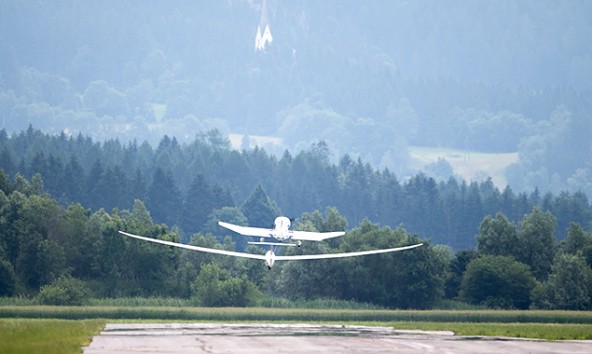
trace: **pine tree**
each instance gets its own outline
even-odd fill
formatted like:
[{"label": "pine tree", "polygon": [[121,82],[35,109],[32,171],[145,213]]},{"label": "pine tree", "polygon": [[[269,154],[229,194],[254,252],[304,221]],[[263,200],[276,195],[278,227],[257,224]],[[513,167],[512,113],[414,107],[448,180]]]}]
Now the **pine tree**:
[{"label": "pine tree", "polygon": [[212,190],[209,184],[207,183],[203,174],[197,174],[194,178],[186,195],[183,204],[183,209],[181,213],[181,220],[180,225],[183,231],[190,234],[202,229],[207,220],[207,218],[211,213],[215,207]]},{"label": "pine tree", "polygon": [[248,220],[250,225],[258,227],[263,227],[272,226],[274,218],[280,215],[280,210],[268,196],[261,185],[258,185],[252,194],[241,207],[241,210]]},{"label": "pine tree", "polygon": [[160,223],[164,223],[170,226],[176,225],[179,220],[180,211],[182,207],[182,201],[180,192],[170,171],[165,172],[160,168],[156,168],[152,177],[152,181],[147,192],[147,206],[155,222]]}]

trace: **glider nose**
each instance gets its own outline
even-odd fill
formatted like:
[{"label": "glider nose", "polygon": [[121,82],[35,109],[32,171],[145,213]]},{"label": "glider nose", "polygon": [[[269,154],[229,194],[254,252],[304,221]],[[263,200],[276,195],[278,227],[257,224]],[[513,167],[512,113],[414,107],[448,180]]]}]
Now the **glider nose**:
[{"label": "glider nose", "polygon": [[265,262],[268,268],[270,269],[272,268],[275,261],[275,255],[273,251],[271,250],[270,250],[266,252],[265,257]]}]

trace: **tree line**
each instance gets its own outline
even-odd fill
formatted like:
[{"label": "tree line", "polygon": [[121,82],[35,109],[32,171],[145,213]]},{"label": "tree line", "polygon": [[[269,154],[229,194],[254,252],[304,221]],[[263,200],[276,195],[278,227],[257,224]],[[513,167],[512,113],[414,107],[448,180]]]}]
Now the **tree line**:
[{"label": "tree line", "polygon": [[[559,239],[564,239],[572,222],[578,223],[585,230],[592,228],[592,208],[586,194],[581,192],[541,193],[536,188],[528,193],[515,193],[510,185],[500,190],[491,181],[469,182],[452,178],[440,182],[421,173],[401,181],[388,169],[375,169],[363,160],[344,155],[333,164],[327,143],[319,142],[295,155],[286,152],[279,158],[259,148],[238,151],[231,149],[228,140],[216,130],[197,134],[192,144],[181,144],[174,138],[164,136],[156,148],[146,142],[122,144],[117,139],[99,143],[86,136],[50,135],[30,127],[25,131],[9,136],[4,130],[0,130],[0,166],[11,179],[19,174],[29,179],[38,173],[42,178],[44,191],[64,206],[77,202],[94,211],[103,208],[107,211],[130,209],[136,199],[144,201],[156,223],[178,226],[185,241],[195,232],[218,234],[219,230],[209,220],[210,215],[226,218],[256,226],[265,226],[279,214],[295,217],[311,210],[322,210],[335,206],[353,226],[366,218],[393,229],[403,224],[406,230],[430,239],[435,243],[450,246],[456,251],[476,246],[475,236],[483,217],[501,212],[513,222],[518,222],[535,207],[551,212],[557,219],[556,233]],[[266,212],[260,212],[247,203],[265,206]],[[240,209],[242,215],[228,211]]]},{"label": "tree line", "polygon": [[[122,237],[118,229],[179,243],[181,237],[178,228],[155,223],[142,201],[136,200],[130,210],[92,211],[77,204],[62,206],[42,191],[43,180],[38,173],[29,181],[19,174],[13,181],[0,169],[0,296],[32,297],[45,304],[84,304],[88,297],[159,296],[185,298],[200,306],[253,306],[270,297],[301,299],[332,298],[370,303],[391,308],[430,308],[443,305],[449,300],[493,308],[530,308],[592,310],[592,235],[573,222],[565,241],[558,242],[554,235],[556,217],[536,207],[516,225],[502,213],[486,217],[481,221],[477,239],[477,247],[453,253],[449,248],[436,245],[400,227],[393,229],[364,219],[344,237],[321,243],[306,243],[300,248],[290,248],[284,251],[294,253],[336,252],[392,247],[422,242],[425,246],[405,252],[343,259],[279,263],[271,272],[259,261],[187,251]],[[297,229],[315,231],[344,229],[348,221],[334,208],[328,208],[324,215],[318,211],[302,214],[295,223]],[[222,241],[210,234],[194,233],[188,242],[194,245],[232,250],[238,246],[228,234]],[[248,252],[265,252],[261,248],[249,246]],[[253,207],[262,200],[252,198]]]},{"label": "tree line", "polygon": [[[1,169],[0,172],[0,296],[35,296],[50,302],[56,300],[49,295],[61,287],[85,288],[84,292],[96,297],[145,296],[166,296],[195,299],[196,304],[207,306],[251,306],[265,296],[304,297],[307,291],[301,286],[310,287],[314,283],[292,277],[288,278],[280,265],[269,272],[262,262],[193,252],[165,247],[123,237],[117,231],[122,230],[173,241],[181,241],[178,229],[154,223],[143,202],[137,199],[131,210],[118,210],[108,213],[103,209],[93,212],[76,203],[63,207],[42,191],[42,179],[37,173],[30,182],[20,175],[12,182]],[[410,255],[399,259],[382,258],[381,262],[362,263],[349,279],[337,279],[341,276],[335,273],[334,284],[325,281],[325,296],[339,297],[329,289],[343,288],[343,298],[403,307],[425,307],[436,300],[438,291],[431,291],[443,278],[424,266],[431,260],[441,262],[436,249],[426,245],[410,263]],[[305,246],[299,252],[347,250],[369,247],[395,246],[419,242],[419,238],[401,229],[396,231],[384,229],[380,238],[373,236],[378,227],[367,222],[340,244]],[[396,296],[389,291],[379,291],[385,296],[375,298],[367,287],[368,275],[379,266],[395,262],[386,268],[399,272],[399,280],[411,283],[426,283],[411,294],[412,289],[400,290]],[[306,229],[343,228],[346,220],[334,209],[329,209],[325,218],[318,212],[303,215],[297,227]],[[191,236],[189,243],[206,247],[236,249],[230,236],[220,242],[210,234],[204,235],[197,233]],[[333,267],[345,276],[352,263],[336,268],[328,262],[320,262],[316,270],[307,276],[326,277]],[[394,290],[399,284],[392,281],[384,286]],[[264,251],[251,245],[250,253]],[[411,268],[416,269],[412,277],[405,272]]]}]

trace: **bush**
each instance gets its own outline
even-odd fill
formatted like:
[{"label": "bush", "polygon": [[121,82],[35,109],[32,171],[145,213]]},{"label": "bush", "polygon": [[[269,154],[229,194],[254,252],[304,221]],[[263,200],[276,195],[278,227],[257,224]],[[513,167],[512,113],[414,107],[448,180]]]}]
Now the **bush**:
[{"label": "bush", "polygon": [[47,305],[70,306],[79,306],[84,304],[90,299],[90,292],[83,281],[69,276],[62,276],[50,284],[42,287],[37,297],[40,304]]},{"label": "bush", "polygon": [[232,277],[226,271],[222,269],[216,264],[206,264],[203,268],[193,284],[194,297],[201,306],[214,307],[239,307],[254,306],[261,295],[255,284],[251,282],[244,276],[240,278]]},{"label": "bush", "polygon": [[461,299],[475,305],[484,305],[493,308],[508,308],[527,309],[530,304],[530,293],[535,286],[536,282],[528,266],[517,261],[511,257],[499,256],[484,256],[472,260],[468,265],[462,281],[460,295]]}]

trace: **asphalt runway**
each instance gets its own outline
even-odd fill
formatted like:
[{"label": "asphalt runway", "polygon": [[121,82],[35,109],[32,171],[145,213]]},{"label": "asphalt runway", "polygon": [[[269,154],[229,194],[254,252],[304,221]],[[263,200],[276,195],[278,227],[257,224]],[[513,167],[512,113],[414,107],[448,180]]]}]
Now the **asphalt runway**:
[{"label": "asphalt runway", "polygon": [[389,327],[289,324],[223,324],[201,323],[178,323],[158,324],[108,324],[84,351],[85,354],[164,353],[316,353],[477,353],[592,353],[592,341],[550,341],[492,337],[470,337],[456,336],[451,332],[434,332],[395,330]]}]

